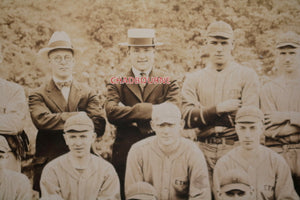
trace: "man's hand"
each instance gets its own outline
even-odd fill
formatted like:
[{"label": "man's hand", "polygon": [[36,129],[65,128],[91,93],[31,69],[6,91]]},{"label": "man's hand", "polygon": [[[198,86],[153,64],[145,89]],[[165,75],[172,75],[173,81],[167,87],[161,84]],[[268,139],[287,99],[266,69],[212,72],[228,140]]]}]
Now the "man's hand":
[{"label": "man's hand", "polygon": [[218,104],[216,107],[217,113],[219,114],[228,113],[236,111],[240,108],[242,104],[241,100],[237,99],[231,99],[227,100]]},{"label": "man's hand", "polygon": [[284,112],[272,112],[270,113],[266,113],[264,117],[264,122],[266,126],[265,128],[267,129],[274,125],[278,125],[283,123],[289,120],[290,120],[289,114]]}]

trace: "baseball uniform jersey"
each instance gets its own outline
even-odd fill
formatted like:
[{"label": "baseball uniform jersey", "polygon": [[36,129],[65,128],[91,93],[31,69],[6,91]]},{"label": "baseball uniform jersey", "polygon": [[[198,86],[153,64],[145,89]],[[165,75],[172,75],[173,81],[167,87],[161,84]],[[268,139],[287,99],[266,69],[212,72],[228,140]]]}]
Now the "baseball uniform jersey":
[{"label": "baseball uniform jersey", "polygon": [[257,148],[259,148],[259,153],[257,158],[255,162],[250,165],[246,160],[247,158],[242,157],[240,153],[242,147],[235,148],[218,160],[214,170],[214,174],[213,178],[214,184],[214,191],[219,191],[219,178],[224,176],[224,175],[228,170],[235,169],[241,170],[248,174],[250,178],[250,183],[254,188],[255,195],[257,200],[270,200],[291,199],[298,200],[299,198],[294,189],[291,173],[285,160],[279,155],[268,148],[261,145]]},{"label": "baseball uniform jersey", "polygon": [[202,153],[193,142],[183,138],[180,138],[180,143],[177,149],[168,156],[163,153],[160,149],[157,138],[156,136],[152,136],[133,145],[128,154],[125,181],[125,194],[130,185],[140,181],[144,181],[153,185],[158,194],[158,199],[164,200],[189,199],[201,199],[206,200],[211,198],[211,194],[206,163]]},{"label": "baseball uniform jersey", "polygon": [[112,165],[100,157],[95,156],[91,155],[87,168],[81,171],[73,167],[72,163],[69,157],[69,152],[53,160],[47,164],[43,170],[41,178],[41,187],[42,197],[58,196],[65,200],[77,200],[98,199],[105,200],[120,199],[120,191],[119,180],[117,175]]}]

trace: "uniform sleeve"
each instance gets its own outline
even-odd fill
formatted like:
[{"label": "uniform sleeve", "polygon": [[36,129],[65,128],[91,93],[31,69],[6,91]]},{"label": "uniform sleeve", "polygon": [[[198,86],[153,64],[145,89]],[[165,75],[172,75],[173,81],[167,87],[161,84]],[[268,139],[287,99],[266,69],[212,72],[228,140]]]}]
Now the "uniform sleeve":
[{"label": "uniform sleeve", "polygon": [[26,176],[22,174],[22,178],[21,176],[18,181],[19,182],[18,186],[19,186],[16,193],[17,193],[16,196],[16,200],[28,200],[32,199],[32,193],[31,186],[30,182]]},{"label": "uniform sleeve", "polygon": [[186,77],[186,79],[183,84],[182,93],[182,108],[183,118],[185,121],[185,128],[201,128],[214,124],[214,122],[220,119],[220,116],[217,115],[216,106],[215,106],[208,108],[204,107],[201,103],[198,97],[197,86],[197,80],[194,75],[190,75]]},{"label": "uniform sleeve", "polygon": [[295,200],[299,200],[299,198],[294,188],[294,186],[291,174],[290,169],[286,162],[283,158],[278,155],[276,155],[278,159],[277,160],[278,169],[277,170],[277,176],[275,188],[275,199],[281,200],[288,199]]},{"label": "uniform sleeve", "polygon": [[0,114],[0,133],[4,134],[13,135],[14,135],[22,131],[24,127],[24,122],[26,115],[28,111],[27,101],[26,100],[24,91],[22,87],[17,85],[16,87],[7,88],[7,93],[5,94],[1,94],[7,96],[4,98],[8,98],[7,103],[6,105],[0,105],[1,109]]},{"label": "uniform sleeve", "polygon": [[90,118],[91,118],[94,123],[95,127],[95,130],[98,136],[102,136],[104,134],[105,130],[106,123],[104,110],[101,107],[99,99],[95,92],[91,91],[90,92],[88,96],[88,102],[85,111]]},{"label": "uniform sleeve", "polygon": [[254,106],[259,107],[259,101],[260,87],[260,83],[257,75],[255,71],[251,69],[247,68],[246,72],[243,77],[244,77],[244,81],[245,81],[242,92],[242,98],[241,98],[243,107],[244,106],[250,106],[250,105]]},{"label": "uniform sleeve", "polygon": [[[289,116],[286,120],[288,121],[284,123],[272,126],[265,130],[264,134],[268,137],[285,136],[287,136],[296,133],[300,131],[300,113],[298,112],[282,112],[282,116]],[[265,113],[278,112],[276,107],[276,103],[274,98],[272,95],[272,84],[270,83],[265,85],[264,86],[260,94],[260,100],[261,110]]]},{"label": "uniform sleeve", "polygon": [[64,115],[67,116],[75,115],[76,113],[75,112],[71,113],[66,112],[56,113],[52,113],[44,102],[43,97],[40,93],[36,91],[29,95],[29,107],[32,119],[33,122],[38,129],[49,130],[62,130],[63,128],[64,123],[66,119],[64,119]]},{"label": "uniform sleeve", "polygon": [[100,200],[120,200],[120,185],[118,176],[115,170],[112,165],[109,165],[109,166],[106,171],[105,180],[102,186],[100,191],[99,191],[97,199]]},{"label": "uniform sleeve", "polygon": [[48,165],[52,163],[50,163],[46,165],[42,172],[40,183],[41,192],[41,196],[46,199],[49,197],[51,199],[50,197],[57,196],[61,197],[63,199],[57,176],[54,170],[51,166]]},{"label": "uniform sleeve", "polygon": [[107,99],[105,107],[106,112],[108,120],[112,123],[116,125],[126,123],[136,122],[138,120],[149,120],[151,119],[152,111],[152,104],[150,103],[138,103],[133,106],[128,106],[120,105],[121,100],[121,96],[120,92],[121,88],[114,84],[107,84]]},{"label": "uniform sleeve", "polygon": [[191,165],[190,172],[190,178],[189,199],[191,200],[204,200],[211,199],[211,191],[209,181],[208,171],[206,162],[202,152],[195,145],[194,148],[194,152],[190,160],[190,167]]},{"label": "uniform sleeve", "polygon": [[138,182],[143,181],[142,162],[139,153],[139,151],[134,145],[130,150],[128,154],[126,167],[125,180],[125,196],[127,193],[128,187],[129,189],[131,185]]}]

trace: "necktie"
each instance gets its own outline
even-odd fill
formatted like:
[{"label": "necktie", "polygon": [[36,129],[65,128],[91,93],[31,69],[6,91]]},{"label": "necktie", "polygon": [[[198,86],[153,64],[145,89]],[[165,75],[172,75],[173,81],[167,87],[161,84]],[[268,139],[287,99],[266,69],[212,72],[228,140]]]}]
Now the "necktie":
[{"label": "necktie", "polygon": [[146,85],[146,73],[142,72],[140,73],[141,79],[142,82],[139,84],[142,90],[143,91]]},{"label": "necktie", "polygon": [[56,84],[57,86],[60,90],[64,87],[70,87],[71,86],[71,82],[73,81],[69,80],[71,81],[57,82]]}]

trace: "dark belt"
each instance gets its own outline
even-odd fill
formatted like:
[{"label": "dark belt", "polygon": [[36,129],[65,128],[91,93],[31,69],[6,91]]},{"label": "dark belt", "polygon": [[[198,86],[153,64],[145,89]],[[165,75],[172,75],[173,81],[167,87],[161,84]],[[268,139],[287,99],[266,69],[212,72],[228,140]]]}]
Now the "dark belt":
[{"label": "dark belt", "polygon": [[214,144],[219,144],[234,145],[235,142],[239,140],[237,138],[233,138],[219,137],[202,138],[199,137],[198,136],[197,141],[203,142],[201,143]]}]

